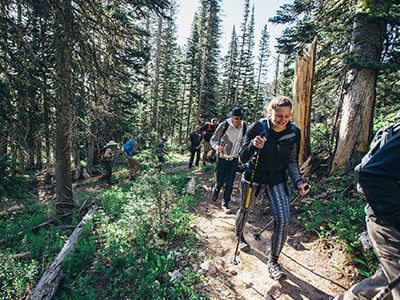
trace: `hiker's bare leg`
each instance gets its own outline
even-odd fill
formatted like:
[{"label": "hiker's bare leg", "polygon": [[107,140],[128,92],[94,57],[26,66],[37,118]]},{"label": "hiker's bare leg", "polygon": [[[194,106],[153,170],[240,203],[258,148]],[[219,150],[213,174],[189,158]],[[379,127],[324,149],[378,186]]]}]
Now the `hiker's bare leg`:
[{"label": "hiker's bare leg", "polygon": [[207,158],[208,151],[204,151],[202,158],[202,162],[205,162],[206,160],[206,156]]}]

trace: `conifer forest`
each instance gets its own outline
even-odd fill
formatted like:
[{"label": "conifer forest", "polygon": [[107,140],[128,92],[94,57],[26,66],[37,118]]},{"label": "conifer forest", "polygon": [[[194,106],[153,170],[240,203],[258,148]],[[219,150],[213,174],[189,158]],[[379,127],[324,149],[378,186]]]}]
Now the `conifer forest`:
[{"label": "conifer forest", "polygon": [[[353,170],[370,148],[370,144],[378,130],[395,122],[400,108],[400,0],[292,0],[281,6],[256,35],[256,5],[250,0],[242,0],[242,18],[228,31],[229,41],[225,54],[221,50],[223,0],[197,0],[197,11],[191,17],[190,33],[184,45],[179,45],[177,19],[181,0],[0,0],[0,299],[332,299],[363,279],[371,277],[378,268],[379,261],[372,247],[367,247],[361,238],[366,229],[364,206],[367,200],[355,188]],[[252,210],[243,233],[252,246],[251,252],[239,254],[240,264],[234,264],[229,259],[235,256],[235,216],[241,197],[240,178],[245,166],[239,163],[232,191],[231,216],[224,216],[220,202],[209,201],[218,163],[201,150],[200,164],[192,168],[188,140],[197,125],[201,127],[214,118],[221,124],[235,107],[243,108],[247,130],[253,122],[267,117],[269,102],[280,94],[293,100],[292,119],[302,132],[298,171],[311,190],[291,204],[288,238],[283,249],[282,264],[289,278],[284,282],[271,280],[267,273],[266,260],[272,226],[263,232],[261,242],[252,238],[266,226],[272,214],[265,194]],[[113,153],[111,185],[100,181],[105,170],[100,151],[111,144]],[[133,157],[140,163],[133,175],[123,145],[129,140],[136,140],[139,135],[139,153]],[[285,25],[275,47],[276,53],[271,53],[270,27]],[[290,200],[298,194],[289,180]]]}]

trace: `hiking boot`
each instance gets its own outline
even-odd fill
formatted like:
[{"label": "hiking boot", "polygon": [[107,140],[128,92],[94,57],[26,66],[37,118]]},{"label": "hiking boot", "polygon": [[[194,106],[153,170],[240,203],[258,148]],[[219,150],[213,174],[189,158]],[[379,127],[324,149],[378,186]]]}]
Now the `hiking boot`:
[{"label": "hiking boot", "polygon": [[[248,252],[251,248],[250,246],[245,239],[243,235],[242,236],[241,240],[239,244],[239,249],[244,252]],[[239,236],[237,235],[235,238],[235,241],[237,244]]]},{"label": "hiking boot", "polygon": [[286,274],[282,271],[277,261],[273,259],[269,259],[269,260],[267,263],[267,269],[270,277],[275,280],[286,280],[287,278]]},{"label": "hiking boot", "polygon": [[204,167],[206,164],[206,162],[204,160],[202,164],[203,164]]},{"label": "hiking boot", "polygon": [[192,169],[192,165],[189,165],[189,169]]},{"label": "hiking boot", "polygon": [[225,205],[222,205],[222,209],[225,214],[231,214],[231,210]]},{"label": "hiking boot", "polygon": [[217,201],[218,199],[218,192],[214,191],[212,195],[212,199],[213,201]]}]

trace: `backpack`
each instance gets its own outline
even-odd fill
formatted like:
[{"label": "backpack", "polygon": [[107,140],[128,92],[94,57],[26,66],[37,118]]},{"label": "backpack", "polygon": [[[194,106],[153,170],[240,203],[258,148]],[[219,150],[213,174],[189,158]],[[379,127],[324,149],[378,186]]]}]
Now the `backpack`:
[{"label": "backpack", "polygon": [[[262,127],[263,132],[265,132],[264,136],[267,140],[269,133],[269,124],[267,119],[260,120]],[[291,124],[291,128],[294,132],[295,134],[288,139],[291,148],[293,144],[294,144],[296,135],[298,134],[299,128],[292,123]],[[298,140],[297,143],[297,156],[299,155],[300,149],[300,140]]]},{"label": "backpack", "polygon": [[[222,138],[225,134],[229,126],[229,124],[226,120],[224,123],[223,133],[222,131],[221,138]],[[243,137],[244,137],[247,131],[247,128],[246,123],[243,123],[243,133],[242,131]]]},{"label": "backpack", "polygon": [[211,136],[214,131],[215,133],[215,131],[217,127],[216,125],[213,125],[211,123],[207,122],[206,125],[207,123],[208,127],[205,131],[207,133],[210,131],[211,127],[212,126],[213,126],[213,131],[211,134],[210,132]]},{"label": "backpack", "polygon": [[370,149],[367,153],[362,159],[360,163],[354,168],[354,181],[357,190],[360,194],[364,194],[362,188],[358,182],[359,180],[359,174],[361,170],[369,161],[378,150],[392,138],[394,134],[400,130],[400,122],[396,122],[396,123],[386,126],[377,131],[370,145]]},{"label": "backpack", "polygon": [[123,148],[126,153],[129,154],[130,151],[131,153],[132,146],[135,141],[131,140],[129,140],[124,144],[124,148]]},{"label": "backpack", "polygon": [[99,151],[98,149],[98,154],[99,164],[101,164],[102,163],[104,159],[104,155],[107,148],[110,148],[108,147],[102,147]]}]

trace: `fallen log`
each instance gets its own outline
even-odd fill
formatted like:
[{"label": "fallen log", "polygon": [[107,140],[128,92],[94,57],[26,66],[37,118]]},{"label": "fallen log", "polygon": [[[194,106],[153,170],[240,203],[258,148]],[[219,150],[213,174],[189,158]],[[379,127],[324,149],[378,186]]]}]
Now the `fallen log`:
[{"label": "fallen log", "polygon": [[97,206],[93,206],[83,218],[81,222],[77,226],[72,234],[66,242],[63,248],[54,261],[44,274],[28,299],[29,300],[50,300],[55,294],[58,288],[59,283],[62,278],[62,274],[61,265],[62,261],[68,257],[69,253],[71,253],[75,245],[79,240],[83,233],[82,226],[87,223],[88,220],[92,219],[95,214],[97,210]]}]

